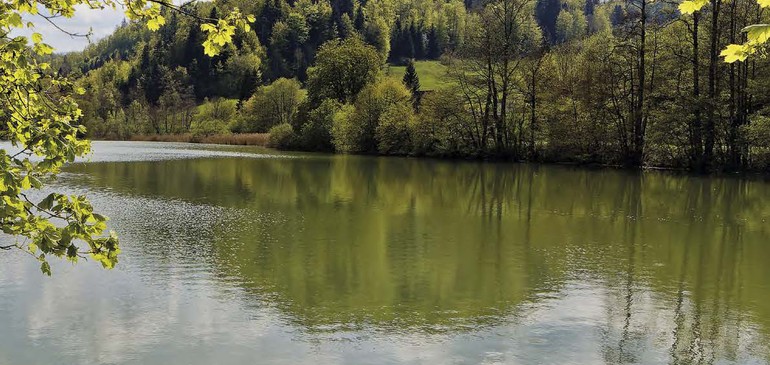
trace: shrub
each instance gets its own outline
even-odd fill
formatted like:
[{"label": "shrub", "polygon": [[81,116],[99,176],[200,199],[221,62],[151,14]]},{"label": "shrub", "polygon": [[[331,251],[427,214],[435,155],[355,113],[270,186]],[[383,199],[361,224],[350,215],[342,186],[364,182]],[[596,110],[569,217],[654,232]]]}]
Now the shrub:
[{"label": "shrub", "polygon": [[399,103],[389,106],[381,116],[375,132],[376,138],[378,142],[378,152],[382,154],[386,154],[405,155],[411,153],[411,134],[415,119],[411,105],[404,103]]},{"label": "shrub", "polygon": [[194,121],[191,126],[191,133],[196,137],[202,137],[209,136],[217,134],[222,134],[229,133],[229,128],[228,130],[227,124],[222,121],[218,120],[202,120],[200,121]]},{"label": "shrub", "polygon": [[333,123],[331,131],[332,141],[336,151],[346,153],[355,152],[359,152],[359,148],[362,131],[361,130],[361,124],[355,122],[355,118],[356,110],[354,106],[345,103],[333,116]]},{"label": "shrub", "polygon": [[283,123],[275,126],[270,129],[269,134],[267,145],[273,148],[284,150],[290,149],[294,147],[296,138],[293,127],[288,123]]},{"label": "shrub", "polygon": [[301,125],[299,140],[302,148],[314,151],[331,151],[335,149],[332,140],[331,132],[334,121],[334,115],[342,108],[342,104],[332,99],[325,99],[318,107],[308,112],[305,118],[305,123]]},{"label": "shrub", "polygon": [[375,48],[366,44],[356,37],[351,37],[344,40],[331,40],[323,44],[319,49],[316,56],[315,65],[308,70],[308,80],[307,84],[308,90],[316,105],[326,98],[331,98],[343,102],[350,102],[366,85],[375,81],[382,65],[382,59]]},{"label": "shrub", "polygon": [[453,89],[443,89],[425,94],[422,100],[419,118],[415,122],[412,135],[413,153],[420,155],[464,155],[473,148],[468,141],[464,141],[461,132],[470,122],[466,120],[468,115],[463,106],[463,102]]},{"label": "shrub", "polygon": [[207,100],[201,105],[196,108],[196,113],[193,119],[190,130],[196,136],[209,136],[215,134],[228,133],[230,125],[234,123],[237,112],[237,107],[238,101],[233,99],[216,99],[212,101]]},{"label": "shrub", "polygon": [[273,126],[284,123],[294,124],[294,121],[298,113],[299,106],[303,103],[306,98],[306,92],[302,90],[299,82],[295,79],[289,79],[281,78],[267,86],[263,86],[259,88],[251,98],[244,102],[239,120],[234,126],[239,132],[255,132],[262,133],[267,131]]}]

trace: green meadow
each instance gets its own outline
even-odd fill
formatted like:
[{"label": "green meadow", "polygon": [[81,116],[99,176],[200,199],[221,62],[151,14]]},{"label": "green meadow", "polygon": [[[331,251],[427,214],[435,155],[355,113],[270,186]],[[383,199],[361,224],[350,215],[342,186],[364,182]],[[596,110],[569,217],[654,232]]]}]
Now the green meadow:
[{"label": "green meadow", "polygon": [[[439,89],[450,84],[447,75],[448,67],[437,61],[415,61],[415,66],[420,82],[421,90],[426,91]],[[386,71],[388,77],[401,80],[406,70],[406,66],[400,66],[388,65]]]}]

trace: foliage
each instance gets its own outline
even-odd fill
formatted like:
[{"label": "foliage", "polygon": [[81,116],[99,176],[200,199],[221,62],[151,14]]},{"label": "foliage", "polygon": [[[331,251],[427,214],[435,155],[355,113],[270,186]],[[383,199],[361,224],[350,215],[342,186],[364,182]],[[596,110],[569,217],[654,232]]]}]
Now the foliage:
[{"label": "foliage", "polygon": [[339,41],[331,41],[323,45],[318,52],[315,66],[308,70],[309,76],[307,88],[312,99],[318,101],[329,98],[335,99],[341,102],[349,102],[369,83],[373,82],[379,74],[382,63],[380,56],[374,48],[363,43],[360,39],[354,37]]},{"label": "foliage", "polygon": [[387,107],[380,117],[380,119],[375,129],[375,135],[377,142],[377,151],[382,154],[397,155],[406,155],[412,152],[411,136],[415,118],[411,105],[403,103],[395,103]]},{"label": "foliage", "polygon": [[415,68],[414,61],[410,60],[407,66],[406,71],[402,80],[404,84],[409,90],[411,92],[413,101],[416,109],[419,103],[420,93],[420,81]]},{"label": "foliage", "polygon": [[[0,227],[3,232],[24,239],[3,249],[19,248],[35,256],[41,263],[42,272],[50,275],[51,271],[48,256],[64,257],[73,262],[84,256],[90,256],[108,269],[117,264],[118,240],[114,233],[104,236],[107,218],[94,212],[92,206],[84,196],[67,196],[52,192],[40,201],[31,201],[29,189],[40,190],[43,186],[43,181],[54,176],[63,165],[87,154],[90,150],[89,142],[77,138],[87,130],[76,124],[83,114],[72,97],[72,93],[82,94],[86,91],[51,69],[51,63],[41,61],[53,52],[53,48],[45,43],[41,34],[34,32],[29,37],[12,35],[25,28],[33,29],[36,23],[24,21],[25,16],[55,22],[57,17],[72,17],[79,6],[95,8],[119,6],[114,1],[90,2],[78,0],[67,0],[54,2],[23,2],[5,3],[0,14],[0,94],[5,95],[0,102],[0,114],[5,122],[4,138],[10,141],[14,149],[0,151]],[[236,28],[248,30],[248,22],[253,20],[251,16],[243,17],[236,8],[224,19],[217,20],[216,24],[204,23],[201,27],[209,32],[204,42],[208,55],[217,55],[231,40]],[[160,3],[137,0],[123,4],[127,18],[144,22],[149,30],[156,31],[167,22]],[[119,119],[120,115],[112,114],[107,116],[108,121]],[[77,241],[86,242],[86,248],[78,247]],[[107,97],[114,98],[114,88]]]},{"label": "foliage", "polygon": [[235,122],[237,113],[237,107],[238,101],[233,99],[220,99],[209,101],[208,100],[196,108],[196,112],[192,122],[191,131],[195,136],[208,136],[228,132],[228,127]]},{"label": "foliage", "polygon": [[[307,149],[313,151],[322,151],[329,152],[334,150],[331,133],[335,114],[339,111],[342,105],[334,99],[325,99],[318,107],[306,113],[300,128],[300,148]],[[305,104],[306,108],[310,104]]]},{"label": "foliage", "polygon": [[238,125],[238,131],[243,132],[256,132],[261,133],[266,132],[272,127],[279,124],[287,123],[293,125],[298,112],[299,106],[303,103],[306,98],[306,93],[301,88],[301,84],[295,79],[290,79],[280,78],[271,84],[266,86],[262,86],[256,91],[254,95],[243,104]]},{"label": "foliage", "polygon": [[[292,148],[355,153],[401,154],[607,164],[668,166],[702,171],[762,169],[765,150],[759,144],[765,127],[762,117],[770,104],[770,63],[762,57],[751,57],[751,62],[725,66],[718,57],[725,46],[765,37],[760,28],[749,27],[751,34],[740,31],[753,23],[768,23],[768,13],[753,0],[707,0],[708,10],[680,17],[675,4],[663,2],[605,2],[578,0],[406,1],[314,0],[216,1],[185,5],[185,10],[202,18],[213,18],[237,8],[258,18],[252,33],[236,30],[229,45],[216,57],[207,57],[202,43],[206,36],[195,21],[165,13],[166,23],[153,33],[133,21],[121,26],[112,36],[81,53],[51,57],[52,68],[75,77],[88,92],[79,98],[91,135],[121,139],[136,133],[190,133],[198,102],[222,98],[241,100],[236,122],[194,125],[205,133],[218,133],[225,124],[234,132],[263,131],[283,122],[293,126]],[[416,94],[422,99],[410,114],[406,107]],[[391,81],[380,80],[386,58],[385,77]]]},{"label": "foliage", "polygon": [[[746,42],[742,44],[729,44],[721,53],[727,63],[732,63],[738,61],[744,61],[750,56],[758,51],[757,50],[770,40],[770,24],[759,23],[746,26],[743,31],[746,35]],[[685,0],[679,6],[679,10],[684,14],[693,14],[700,11],[705,6],[709,4],[709,0]],[[760,8],[770,8],[770,1],[766,0],[756,0]]]},{"label": "foliage", "polygon": [[358,95],[353,105],[346,105],[339,109],[333,118],[332,137],[336,150],[342,152],[397,154],[407,154],[411,152],[410,134],[414,119],[410,91],[401,83],[387,77],[365,87]]},{"label": "foliage", "polygon": [[333,122],[331,131],[332,141],[336,151],[343,153],[354,153],[360,151],[359,144],[363,134],[362,125],[355,120],[356,109],[353,105],[345,104],[333,115]]},{"label": "foliage", "polygon": [[471,145],[464,138],[464,132],[468,123],[467,113],[462,98],[456,89],[449,88],[426,94],[421,101],[420,113],[414,125],[412,139],[415,153],[419,155],[429,155],[452,156],[472,155],[472,150],[466,149]]},{"label": "foliage", "polygon": [[355,111],[353,123],[358,124],[355,129],[358,133],[354,142],[354,152],[375,153],[379,150],[379,142],[376,131],[381,122],[382,117],[390,108],[402,106],[411,108],[411,94],[401,82],[386,78],[365,87],[356,98],[355,104]]},{"label": "foliage", "polygon": [[283,123],[272,127],[269,131],[268,146],[273,148],[282,149],[290,149],[294,147],[296,136],[293,127],[288,123]]}]

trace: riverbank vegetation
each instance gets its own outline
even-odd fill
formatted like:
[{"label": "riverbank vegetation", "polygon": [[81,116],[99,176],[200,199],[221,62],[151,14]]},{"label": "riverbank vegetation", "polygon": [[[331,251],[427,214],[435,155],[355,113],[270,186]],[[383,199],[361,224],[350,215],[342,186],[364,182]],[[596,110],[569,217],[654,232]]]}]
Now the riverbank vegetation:
[{"label": "riverbank vegetation", "polygon": [[217,18],[235,8],[258,19],[250,31],[239,30],[218,56],[208,58],[201,43],[203,34],[197,19],[169,12],[157,33],[132,22],[123,23],[111,36],[81,52],[55,57],[54,65],[88,91],[78,99],[91,137],[129,139],[135,136],[179,134],[201,138],[232,133],[270,133],[269,144],[277,148],[352,153],[588,163],[683,168],[701,171],[770,170],[770,62],[761,56],[763,46],[755,44],[755,55],[744,62],[726,63],[719,55],[726,46],[746,42],[745,25],[767,22],[769,14],[754,0],[711,0],[699,10],[681,14],[677,3],[659,1],[531,0],[394,0],[372,1],[346,0],[267,0],[254,2],[220,1],[185,4],[184,10],[205,18]]},{"label": "riverbank vegetation", "polygon": [[186,143],[199,143],[210,144],[233,145],[256,146],[268,146],[269,135],[266,133],[229,133],[217,134],[205,136],[197,135],[190,133],[182,134],[160,134],[134,135],[130,137],[131,141],[169,142]]}]

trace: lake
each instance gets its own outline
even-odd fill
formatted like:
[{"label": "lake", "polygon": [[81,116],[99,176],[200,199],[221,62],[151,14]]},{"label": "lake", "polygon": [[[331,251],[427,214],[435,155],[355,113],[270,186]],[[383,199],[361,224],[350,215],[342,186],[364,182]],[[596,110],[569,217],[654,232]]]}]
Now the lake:
[{"label": "lake", "polygon": [[758,179],[694,177],[674,173],[584,169],[573,167],[285,153],[255,148],[132,142],[95,142],[91,160],[71,165],[51,186],[59,191],[89,195],[97,210],[111,217],[110,227],[119,233],[123,250],[117,269],[105,272],[95,262],[54,263],[52,278],[42,275],[35,260],[19,252],[0,252],[0,364],[622,364],[769,364],[770,352],[770,183]]}]

